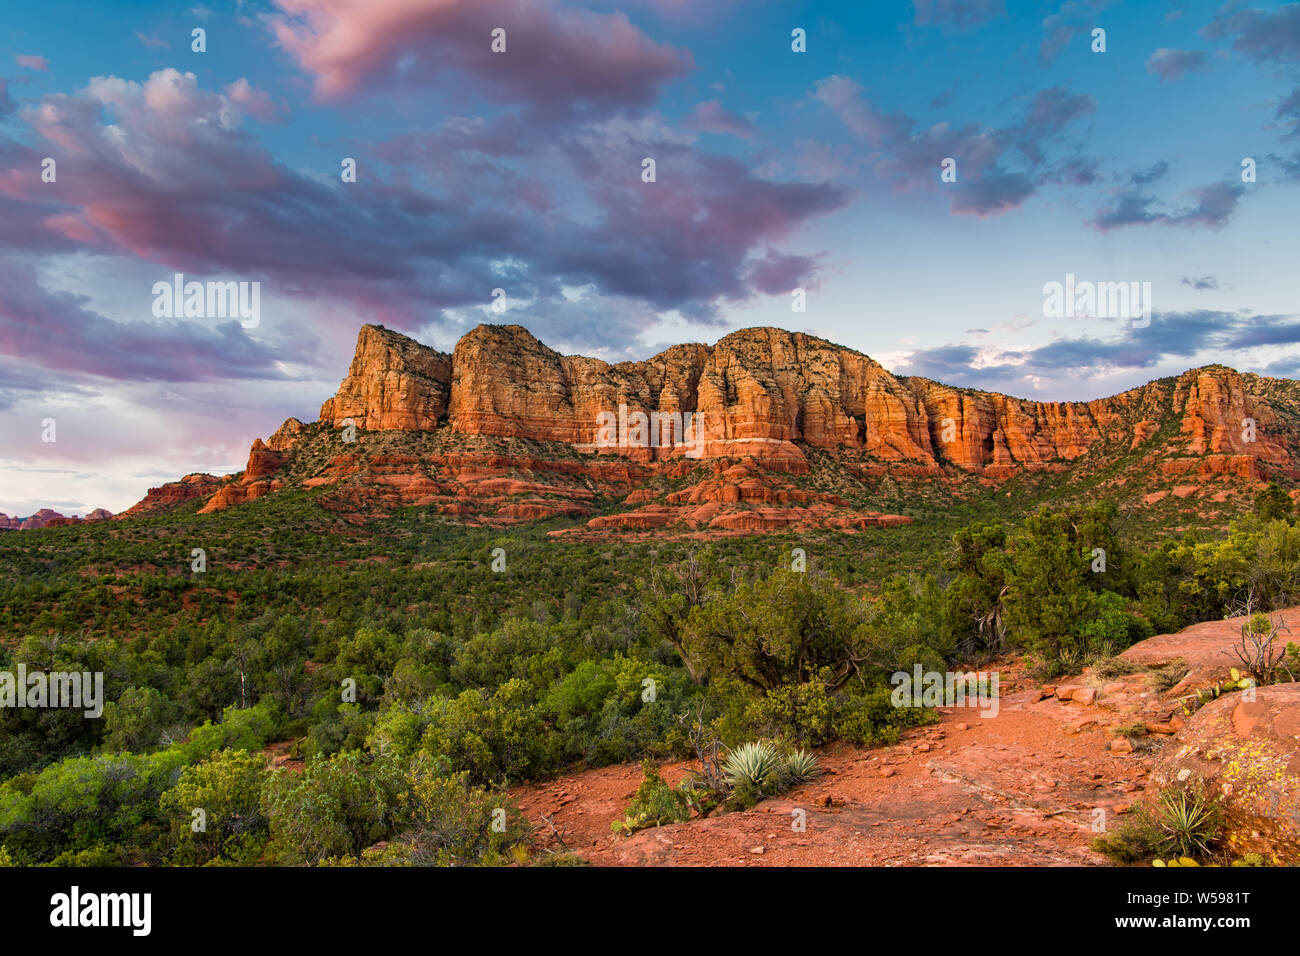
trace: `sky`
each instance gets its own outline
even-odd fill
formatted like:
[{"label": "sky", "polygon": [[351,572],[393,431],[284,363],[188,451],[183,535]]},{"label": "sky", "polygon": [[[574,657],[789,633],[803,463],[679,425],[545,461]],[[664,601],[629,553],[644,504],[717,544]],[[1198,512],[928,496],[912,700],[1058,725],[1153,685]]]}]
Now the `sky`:
[{"label": "sky", "polygon": [[[866,353],[894,372],[1048,401],[1093,399],[1213,361],[1266,375],[1300,377],[1297,231],[1300,225],[1300,4],[956,0],[797,3],[762,0],[235,0],[229,3],[44,1],[7,7],[0,39],[0,513],[123,511],[152,487],[191,472],[233,473],[286,416],[311,421],[346,373],[360,324],[376,321],[445,351],[479,322],[517,322],[556,350],[620,361],[759,324],[806,331]],[[1149,317],[1047,308],[1047,286],[1074,281],[1135,283],[1149,293]],[[182,274],[185,282],[258,284],[257,324],[209,308],[168,310],[155,289]]]}]

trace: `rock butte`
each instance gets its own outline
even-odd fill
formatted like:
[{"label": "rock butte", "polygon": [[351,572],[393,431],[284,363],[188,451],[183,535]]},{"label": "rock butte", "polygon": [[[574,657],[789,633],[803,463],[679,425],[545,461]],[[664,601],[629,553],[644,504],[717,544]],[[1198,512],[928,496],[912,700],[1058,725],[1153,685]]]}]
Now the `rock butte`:
[{"label": "rock butte", "polygon": [[[406,504],[427,505],[450,515],[507,522],[593,514],[597,495],[636,508],[591,518],[590,530],[639,530],[676,526],[734,533],[817,526],[849,529],[906,523],[905,516],[853,511],[837,496],[796,486],[816,452],[833,455],[842,469],[863,483],[889,477],[924,481],[973,476],[988,485],[1028,471],[1061,472],[1100,447],[1120,453],[1149,450],[1158,475],[1190,480],[1224,475],[1253,482],[1276,475],[1300,478],[1300,385],[1210,365],[1093,402],[1038,402],[893,375],[867,356],[810,335],[771,328],[741,329],[714,344],[676,345],[646,360],[612,364],[590,357],[559,355],[520,326],[481,325],[462,337],[450,356],[381,326],[363,325],[346,379],[321,409],[316,427],[289,418],[266,442],[255,441],[244,473],[227,480],[195,475],[155,490],[121,518],[203,497],[202,513],[221,510],[291,486],[337,486],[336,504],[357,510]],[[697,460],[678,447],[599,447],[600,416],[622,406],[647,413],[694,413],[701,458]],[[327,445],[328,461],[307,473],[298,452]],[[663,493],[646,482],[702,475],[695,485]],[[392,442],[376,442],[387,434],[411,439],[398,455]],[[339,438],[349,424],[357,426],[355,443]]]}]

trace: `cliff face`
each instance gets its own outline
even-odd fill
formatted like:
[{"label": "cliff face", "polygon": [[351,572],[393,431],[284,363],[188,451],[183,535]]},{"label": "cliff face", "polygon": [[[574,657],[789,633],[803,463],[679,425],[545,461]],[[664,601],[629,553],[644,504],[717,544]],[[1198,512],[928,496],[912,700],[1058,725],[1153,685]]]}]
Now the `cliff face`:
[{"label": "cliff face", "polygon": [[363,325],[360,331],[355,355],[347,377],[336,394],[321,407],[321,422],[341,425],[350,419],[360,428],[371,430],[432,430],[446,414],[451,373],[451,357],[424,346],[407,337],[373,325]]},{"label": "cliff face", "polygon": [[[1137,448],[1159,428],[1154,416],[1179,415],[1182,449],[1187,455],[1232,454],[1287,467],[1293,462],[1277,414],[1247,387],[1247,378],[1220,365],[1189,371],[1172,383],[1158,381],[1123,394],[1087,403],[1045,403],[951,387],[920,378],[899,379],[866,356],[806,334],[773,329],[746,329],[724,337],[714,346],[680,345],[644,361],[612,364],[586,357],[559,355],[519,326],[482,326],[463,336],[450,358],[391,331],[364,326],[348,378],[322,409],[322,421],[340,424],[346,417],[371,430],[422,430],[444,422],[458,433],[565,442],[586,451],[617,453],[642,461],[685,455],[662,423],[683,412],[694,415],[696,457],[744,457],[787,462],[804,458],[796,442],[827,450],[846,449],[887,461],[913,463],[927,469],[950,466],[995,477],[1078,459],[1103,440]],[[629,415],[657,413],[661,433],[642,443],[629,426],[630,443],[620,444],[601,428],[618,414],[622,405]]]},{"label": "cliff face", "polygon": [[[909,519],[854,510],[837,490],[861,497],[884,478],[937,482],[949,490],[965,484],[990,485],[1027,471],[1091,474],[1124,456],[1127,470],[1105,480],[1149,501],[1189,496],[1203,478],[1205,499],[1219,503],[1241,490],[1222,483],[1278,476],[1300,479],[1300,382],[1262,378],[1214,365],[1085,404],[1036,402],[893,375],[863,354],[806,334],[767,328],[741,330],[714,345],[677,345],[647,360],[611,364],[595,358],[559,355],[520,326],[479,326],[464,336],[448,356],[391,330],[363,325],[348,375],[312,426],[290,418],[264,443],[255,441],[245,471],[227,480],[198,475],[159,489],[126,514],[145,513],[202,497],[201,513],[217,511],[293,486],[330,488],[336,502],[354,513],[410,503],[476,522],[531,520],[559,515],[588,516],[591,530],[679,529],[742,533],[780,528],[893,526]],[[829,482],[800,483],[815,462],[836,471]],[[601,500],[620,503],[615,513],[599,514]]]}]

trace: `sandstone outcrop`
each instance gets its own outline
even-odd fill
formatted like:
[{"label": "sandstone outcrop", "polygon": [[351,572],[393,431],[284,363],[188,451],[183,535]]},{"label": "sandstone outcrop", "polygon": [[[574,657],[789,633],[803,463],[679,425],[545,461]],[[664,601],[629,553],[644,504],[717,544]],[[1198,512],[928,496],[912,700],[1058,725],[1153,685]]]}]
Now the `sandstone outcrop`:
[{"label": "sandstone outcrop", "polygon": [[223,482],[222,478],[207,474],[196,473],[188,475],[176,482],[170,482],[158,487],[149,489],[146,497],[126,511],[114,516],[115,520],[158,513],[197,499],[204,499],[212,495]]},{"label": "sandstone outcrop", "polygon": [[1152,769],[1151,781],[1156,788],[1202,788],[1218,802],[1222,815],[1222,833],[1235,854],[1260,853],[1270,864],[1293,865],[1300,863],[1300,684],[1290,683],[1257,688],[1251,701],[1241,693],[1230,693],[1204,706],[1189,718],[1177,738],[1178,747],[1163,754]]},{"label": "sandstone outcrop", "polygon": [[198,510],[200,514],[206,514],[261,497],[283,487],[283,480],[270,478],[280,469],[284,462],[284,453],[272,450],[259,439],[255,439],[245,469],[236,480],[222,486],[204,506]]},{"label": "sandstone outcrop", "polygon": [[[644,361],[609,363],[595,358],[559,355],[518,325],[480,325],[461,338],[450,356],[380,326],[363,325],[346,379],[320,410],[321,430],[290,417],[265,442],[254,442],[246,471],[232,480],[176,483],[154,491],[136,509],[150,510],[202,495],[207,513],[272,493],[290,481],[312,488],[330,486],[357,508],[417,504],[460,516],[486,515],[501,521],[593,513],[597,496],[633,510],[593,517],[592,530],[698,527],[722,531],[756,531],[780,527],[888,527],[908,518],[851,510],[838,495],[804,488],[790,479],[809,473],[812,459],[830,460],[856,490],[888,480],[958,483],[966,477],[989,487],[1023,472],[1067,472],[1085,459],[1099,467],[1121,455],[1141,456],[1144,480],[1178,487],[1131,490],[1151,505],[1196,493],[1200,482],[1217,482],[1214,501],[1226,501],[1225,482],[1300,476],[1300,385],[1209,366],[1093,402],[1037,402],[894,375],[863,354],[805,333],[769,328],[741,329],[712,345],[676,345]],[[646,487],[650,479],[691,479],[686,485]],[[417,451],[395,459],[380,447]],[[309,470],[294,464],[306,444]],[[355,424],[344,438],[338,427]]]},{"label": "sandstone outcrop", "polygon": [[44,507],[26,518],[11,517],[0,512],[0,530],[33,530],[45,527],[57,527],[76,524],[86,521],[90,522],[103,520],[113,517],[112,513],[102,508],[95,509],[84,516],[65,516],[60,513]]},{"label": "sandstone outcrop", "polygon": [[351,419],[358,427],[373,430],[423,430],[435,428],[446,413],[451,379],[451,356],[423,346],[407,337],[375,325],[363,325],[360,331],[355,355],[347,377],[336,394],[322,405],[319,421],[338,426]]},{"label": "sandstone outcrop", "polygon": [[[1104,441],[1132,450],[1149,441],[1159,429],[1155,414],[1178,415],[1183,456],[1221,455],[1293,469],[1287,429],[1265,399],[1249,391],[1254,378],[1214,365],[1091,403],[1042,403],[948,386],[920,378],[898,379],[867,356],[807,334],[768,328],[746,329],[725,336],[714,345],[677,345],[645,361],[610,364],[594,358],[559,355],[519,326],[482,325],[462,337],[450,358],[385,329],[363,326],[352,367],[338,394],[322,408],[322,420],[337,424],[347,417],[370,429],[431,429],[443,418],[457,432],[568,443],[584,451],[610,452],[645,461],[674,457],[754,457],[768,461],[801,458],[800,443],[827,450],[851,450],[889,462],[950,466],[1000,476],[1078,459]],[[656,418],[641,436],[632,422],[602,436],[602,414],[623,424],[620,409]],[[689,413],[692,430],[679,434],[676,417]],[[1240,472],[1253,467],[1235,463],[1216,466]]]}]

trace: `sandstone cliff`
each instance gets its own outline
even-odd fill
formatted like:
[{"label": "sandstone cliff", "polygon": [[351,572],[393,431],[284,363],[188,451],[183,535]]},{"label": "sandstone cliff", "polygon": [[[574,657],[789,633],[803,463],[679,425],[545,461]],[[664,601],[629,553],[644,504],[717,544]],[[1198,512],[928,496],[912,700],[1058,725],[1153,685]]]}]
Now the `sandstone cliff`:
[{"label": "sandstone cliff", "polygon": [[[956,467],[1003,477],[1017,469],[1074,461],[1104,440],[1132,449],[1149,439],[1157,428],[1150,415],[1178,414],[1184,454],[1237,454],[1288,469],[1295,464],[1278,416],[1249,386],[1251,378],[1221,366],[1211,366],[1106,399],[1084,403],[1045,403],[952,387],[920,378],[900,379],[866,356],[809,335],[768,328],[741,330],[713,345],[678,345],[644,361],[611,364],[592,358],[558,355],[520,326],[480,326],[463,337],[450,358],[389,330],[363,326],[348,379],[322,410],[322,421],[339,424],[345,417],[368,429],[430,429],[444,419],[454,432],[560,442],[646,461],[685,454],[663,430],[644,445],[601,443],[601,414],[657,413],[660,423],[686,411],[695,415],[701,457],[803,458],[797,444],[856,451],[884,460]],[[1247,421],[1254,422],[1254,434],[1243,438]]]},{"label": "sandstone cliff", "polygon": [[[288,483],[338,489],[338,500],[357,510],[413,503],[469,519],[530,520],[557,515],[591,515],[600,497],[617,503],[615,513],[593,516],[589,528],[637,530],[670,526],[736,532],[807,526],[857,528],[896,524],[906,518],[852,509],[836,492],[799,486],[813,459],[831,462],[859,484],[887,480],[995,484],[1022,473],[1076,472],[1082,460],[1095,472],[1122,457],[1133,461],[1137,480],[1300,478],[1300,385],[1209,366],[1093,402],[1038,402],[894,375],[867,356],[813,336],[770,328],[744,329],[709,345],[679,344],[643,361],[612,363],[589,357],[560,355],[518,325],[481,325],[464,335],[449,356],[386,328],[363,325],[348,374],[313,426],[290,418],[264,443],[255,441],[245,471],[228,481],[192,476],[179,485],[157,489],[128,515],[165,503],[205,497],[202,513],[213,512],[275,492]],[[1187,484],[1146,496],[1187,496]],[[1233,492],[1216,487],[1215,502]]]}]

